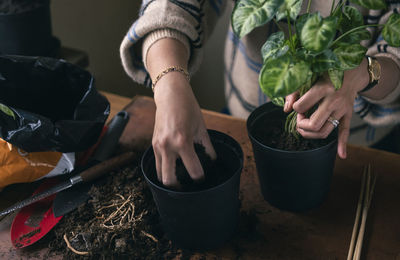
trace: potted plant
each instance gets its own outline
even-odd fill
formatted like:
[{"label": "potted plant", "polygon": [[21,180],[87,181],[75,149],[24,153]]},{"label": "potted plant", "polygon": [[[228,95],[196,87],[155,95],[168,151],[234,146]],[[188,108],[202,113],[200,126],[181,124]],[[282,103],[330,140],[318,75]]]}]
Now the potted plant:
[{"label": "potted plant", "polygon": [[50,11],[50,0],[9,0],[0,2],[0,53],[3,54],[22,55],[33,56],[56,56],[60,47],[60,43],[58,39],[52,35]]},{"label": "potted plant", "polygon": [[[252,143],[262,191],[265,199],[278,208],[297,211],[313,208],[320,204],[328,193],[336,152],[336,143],[335,132],[325,140],[307,141],[296,132],[296,123],[297,113],[293,111],[287,115],[278,107],[283,105],[285,96],[297,91],[300,97],[306,93],[320,77],[328,76],[336,90],[342,86],[344,71],[358,67],[365,56],[367,49],[359,43],[370,38],[370,32],[365,28],[375,26],[383,27],[382,36],[390,46],[400,46],[400,14],[393,13],[386,24],[364,25],[361,13],[354,7],[345,5],[343,0],[332,2],[329,16],[322,17],[319,12],[309,13],[311,0],[307,4],[307,11],[303,14],[299,15],[303,0],[238,0],[231,17],[233,30],[238,37],[242,37],[257,27],[269,22],[275,22],[280,30],[270,35],[261,49],[264,64],[259,75],[259,83],[262,90],[271,100],[273,104],[266,104],[254,110],[247,120],[248,132]],[[384,0],[351,0],[349,1],[369,9],[384,9],[386,5]],[[267,129],[273,127],[278,129],[278,136],[284,131],[283,139],[294,142],[294,151],[289,151],[286,143],[282,146],[277,145],[276,137],[272,136],[277,130]],[[288,24],[286,32],[279,23],[282,19]],[[304,143],[310,148],[304,151],[296,149]]]}]

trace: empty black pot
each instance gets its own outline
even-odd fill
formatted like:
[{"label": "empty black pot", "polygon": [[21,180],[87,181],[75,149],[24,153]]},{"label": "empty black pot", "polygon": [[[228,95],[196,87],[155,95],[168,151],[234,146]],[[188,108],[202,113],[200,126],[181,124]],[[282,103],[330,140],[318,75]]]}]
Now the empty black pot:
[{"label": "empty black pot", "polygon": [[18,13],[0,14],[0,53],[3,54],[22,55],[31,56],[55,56],[59,50],[60,44],[59,40],[52,36],[51,20],[50,13],[50,1],[43,1],[43,3],[34,8]]},{"label": "empty black pot", "polygon": [[209,129],[209,134],[212,142],[217,153],[218,158],[230,173],[228,179],[217,186],[204,190],[192,192],[186,192],[174,191],[166,188],[157,183],[156,178],[155,161],[152,146],[143,154],[141,165],[146,181],[151,189],[161,220],[162,225],[167,237],[178,246],[182,248],[193,249],[209,249],[217,247],[230,238],[234,233],[238,223],[240,203],[239,198],[239,193],[240,175],[243,165],[243,153],[239,144],[231,137],[223,133]]},{"label": "empty black pot", "polygon": [[337,138],[333,138],[330,143],[317,149],[302,151],[286,151],[270,147],[262,143],[257,135],[261,131],[257,128],[266,126],[261,122],[267,122],[277,117],[287,118],[282,108],[270,103],[266,103],[252,112],[248,118],[247,123],[248,134],[252,143],[261,190],[265,200],[274,206],[280,209],[292,211],[303,211],[314,208],[320,205],[326,197],[329,190],[336,156],[337,146]]}]

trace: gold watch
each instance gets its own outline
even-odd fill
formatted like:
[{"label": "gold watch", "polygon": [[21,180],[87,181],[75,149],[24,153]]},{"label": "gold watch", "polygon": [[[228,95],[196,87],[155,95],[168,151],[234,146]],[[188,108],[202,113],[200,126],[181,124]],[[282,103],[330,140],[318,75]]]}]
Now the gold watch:
[{"label": "gold watch", "polygon": [[369,84],[363,89],[358,93],[364,92],[369,90],[378,84],[381,76],[381,66],[377,59],[373,57],[367,56],[366,55],[368,62],[368,66],[369,80]]}]

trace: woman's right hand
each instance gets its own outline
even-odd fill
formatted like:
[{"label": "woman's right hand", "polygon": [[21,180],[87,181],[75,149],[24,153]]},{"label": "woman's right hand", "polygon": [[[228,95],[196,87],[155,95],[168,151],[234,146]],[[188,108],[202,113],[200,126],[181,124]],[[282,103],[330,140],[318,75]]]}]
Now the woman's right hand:
[{"label": "woman's right hand", "polygon": [[[194,95],[188,80],[183,73],[176,71],[172,71],[161,77],[154,87],[154,98],[156,105],[156,111],[155,124],[152,142],[155,157],[158,180],[168,187],[179,187],[175,172],[177,158],[181,158],[186,169],[193,180],[198,181],[204,179],[204,173],[201,165],[194,148],[194,143],[202,144],[205,148],[207,153],[212,159],[216,159],[216,154],[209,138],[201,112],[200,108]],[[146,58],[148,70],[153,81],[162,71],[171,66],[179,66],[186,70],[189,56],[183,44],[176,40],[169,38],[164,38],[157,41],[150,47]]]},{"label": "woman's right hand", "polygon": [[185,76],[179,72],[170,72],[159,80],[154,91],[154,98],[157,106],[154,131],[152,141],[156,162],[156,167],[158,179],[166,186],[175,187],[179,186],[175,173],[176,163],[177,158],[181,158],[189,174],[194,181],[201,181],[204,177],[204,173],[202,167],[194,149],[194,143],[201,143],[213,160],[217,157],[209,138],[199,106],[194,96],[189,83]]}]

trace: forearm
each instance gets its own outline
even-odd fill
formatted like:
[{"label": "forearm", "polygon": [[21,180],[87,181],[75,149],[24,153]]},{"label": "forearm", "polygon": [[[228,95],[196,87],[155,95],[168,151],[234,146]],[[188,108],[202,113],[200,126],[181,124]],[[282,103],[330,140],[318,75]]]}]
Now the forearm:
[{"label": "forearm", "polygon": [[[149,49],[147,53],[146,61],[147,65],[147,69],[153,81],[157,76],[160,73],[168,67],[173,66],[177,66],[181,67],[186,70],[187,70],[189,55],[186,50],[183,44],[178,41],[174,39],[168,38],[164,38],[154,43]],[[183,74],[179,72],[170,72],[160,79],[157,85],[162,81],[169,81],[172,83],[178,80],[187,80]],[[167,91],[171,91],[174,86],[178,86],[181,84],[163,84],[163,89],[154,87],[154,96],[156,103],[161,93]]]}]

